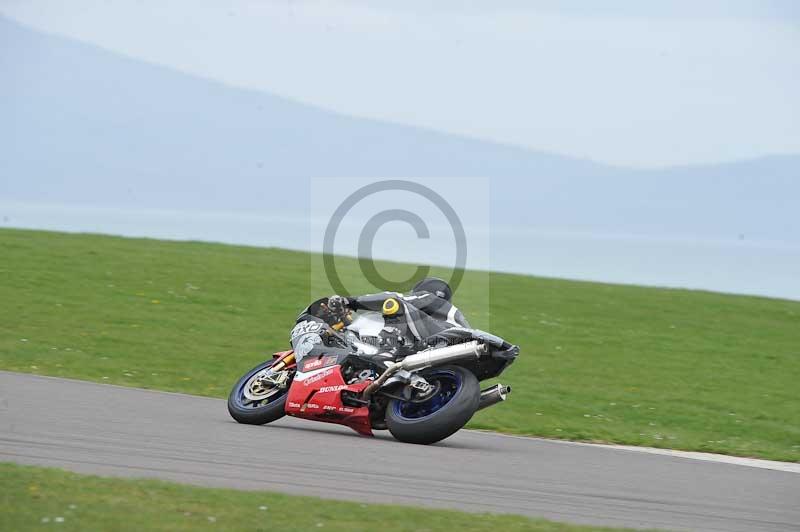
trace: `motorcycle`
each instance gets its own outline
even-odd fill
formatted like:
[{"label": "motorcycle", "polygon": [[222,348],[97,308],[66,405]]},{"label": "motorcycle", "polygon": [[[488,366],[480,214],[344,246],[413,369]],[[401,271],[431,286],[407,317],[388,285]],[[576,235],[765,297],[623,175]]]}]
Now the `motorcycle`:
[{"label": "motorcycle", "polygon": [[519,348],[498,337],[477,329],[450,327],[425,340],[424,346],[415,344],[399,333],[381,336],[365,334],[371,330],[392,331],[392,327],[384,327],[380,313],[366,312],[353,319],[351,315],[327,329],[330,347],[313,356],[305,355],[299,362],[293,350],[278,352],[243,375],[231,390],[228,402],[229,413],[239,423],[260,425],[275,421],[286,415],[311,420],[346,425],[364,436],[373,436],[373,430],[388,430],[398,440],[409,443],[430,444],[443,440],[461,429],[477,411],[505,401],[512,390],[510,386],[497,384],[481,390],[479,382],[499,375],[518,356]]}]

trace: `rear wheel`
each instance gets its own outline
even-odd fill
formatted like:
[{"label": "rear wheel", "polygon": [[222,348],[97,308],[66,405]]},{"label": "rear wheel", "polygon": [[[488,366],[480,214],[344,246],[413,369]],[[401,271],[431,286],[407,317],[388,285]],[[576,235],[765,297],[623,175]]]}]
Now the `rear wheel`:
[{"label": "rear wheel", "polygon": [[267,370],[275,364],[276,360],[270,360],[255,367],[246,373],[236,384],[231,391],[228,401],[228,412],[238,423],[262,425],[277,420],[285,415],[285,404],[293,374],[293,370],[286,370],[272,374]]},{"label": "rear wheel", "polygon": [[431,369],[421,373],[429,383],[435,386],[435,391],[432,396],[422,401],[401,401],[393,398],[386,409],[386,420],[389,430],[395,438],[404,442],[420,444],[431,444],[447,438],[463,427],[471,418],[477,409],[480,401],[480,387],[477,379],[472,372],[457,366],[446,366]]}]

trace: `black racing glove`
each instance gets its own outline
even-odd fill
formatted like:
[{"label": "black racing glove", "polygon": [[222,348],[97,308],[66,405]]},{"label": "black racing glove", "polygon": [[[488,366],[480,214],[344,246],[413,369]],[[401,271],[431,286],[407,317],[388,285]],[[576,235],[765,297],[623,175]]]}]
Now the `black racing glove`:
[{"label": "black racing glove", "polygon": [[332,315],[338,318],[343,318],[347,315],[349,308],[349,302],[348,298],[338,295],[334,295],[329,297],[327,305],[329,310]]}]

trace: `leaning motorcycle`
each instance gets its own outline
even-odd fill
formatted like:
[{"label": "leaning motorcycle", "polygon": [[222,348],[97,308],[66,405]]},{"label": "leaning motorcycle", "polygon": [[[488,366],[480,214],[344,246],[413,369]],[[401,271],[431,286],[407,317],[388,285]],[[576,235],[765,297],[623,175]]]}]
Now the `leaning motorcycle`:
[{"label": "leaning motorcycle", "polygon": [[368,312],[349,316],[326,330],[326,346],[320,354],[304,356],[298,363],[294,350],[279,352],[243,375],[231,390],[227,409],[236,421],[247,424],[267,424],[287,415],[299,418],[345,425],[364,435],[372,435],[374,430],[387,429],[398,440],[409,443],[430,444],[447,438],[463,427],[476,411],[505,401],[512,388],[499,384],[481,390],[479,382],[496,377],[516,358],[520,349],[498,337],[477,329],[452,327],[431,336],[421,345],[385,326],[380,313]]}]

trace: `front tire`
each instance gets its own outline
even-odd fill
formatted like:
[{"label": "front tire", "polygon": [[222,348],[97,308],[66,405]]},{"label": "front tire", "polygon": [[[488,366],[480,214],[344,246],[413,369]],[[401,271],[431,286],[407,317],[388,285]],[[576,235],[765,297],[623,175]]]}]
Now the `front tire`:
[{"label": "front tire", "polygon": [[471,418],[477,409],[480,401],[480,388],[478,380],[472,372],[457,366],[444,366],[430,369],[420,374],[430,383],[439,385],[439,389],[433,397],[420,403],[391,399],[386,411],[386,421],[390,432],[398,440],[409,443],[422,444],[431,444],[447,438],[462,428]]},{"label": "front tire", "polygon": [[259,373],[275,364],[276,360],[269,360],[253,368],[240,378],[231,391],[228,400],[228,410],[231,416],[238,422],[244,424],[260,425],[272,422],[285,416],[285,406],[290,380],[284,389],[271,389],[255,384],[256,377]]}]

